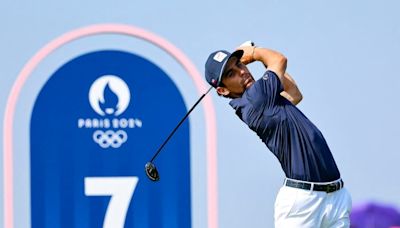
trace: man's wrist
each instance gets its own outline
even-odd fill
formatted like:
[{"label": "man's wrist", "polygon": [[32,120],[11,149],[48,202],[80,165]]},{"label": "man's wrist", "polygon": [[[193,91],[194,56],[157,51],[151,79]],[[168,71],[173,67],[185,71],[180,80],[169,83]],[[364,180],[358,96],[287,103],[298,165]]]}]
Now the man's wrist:
[{"label": "man's wrist", "polygon": [[253,61],[259,61],[258,56],[259,58],[257,51],[255,50],[260,48],[258,46],[254,46],[252,52],[252,57]]},{"label": "man's wrist", "polygon": [[254,54],[256,47],[257,46],[253,46],[252,55],[252,60],[255,61]]}]

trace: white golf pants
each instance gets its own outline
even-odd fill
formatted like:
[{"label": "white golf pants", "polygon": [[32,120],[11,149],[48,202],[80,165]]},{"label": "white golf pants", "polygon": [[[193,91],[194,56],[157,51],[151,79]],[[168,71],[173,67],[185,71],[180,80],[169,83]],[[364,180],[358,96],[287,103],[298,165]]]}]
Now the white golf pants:
[{"label": "white golf pants", "polygon": [[350,193],[344,188],[334,192],[329,193],[318,191],[305,190],[286,186],[282,186],[278,193],[275,204],[275,214],[274,216],[276,228],[350,228],[350,213],[352,205]]}]

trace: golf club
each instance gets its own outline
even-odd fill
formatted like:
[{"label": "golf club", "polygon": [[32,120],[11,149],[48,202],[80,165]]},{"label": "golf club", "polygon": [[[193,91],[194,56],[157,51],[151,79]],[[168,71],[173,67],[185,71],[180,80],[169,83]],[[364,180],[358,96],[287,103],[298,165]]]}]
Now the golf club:
[{"label": "golf club", "polygon": [[198,104],[208,93],[213,87],[211,86],[206,93],[203,94],[193,106],[186,114],[178,124],[175,128],[169,135],[166,139],[161,145],[150,161],[146,163],[145,167],[145,171],[148,178],[153,181],[158,181],[160,178],[159,173],[156,167],[153,162],[160,152],[165,145],[176,131],[189,115],[192,111]]}]

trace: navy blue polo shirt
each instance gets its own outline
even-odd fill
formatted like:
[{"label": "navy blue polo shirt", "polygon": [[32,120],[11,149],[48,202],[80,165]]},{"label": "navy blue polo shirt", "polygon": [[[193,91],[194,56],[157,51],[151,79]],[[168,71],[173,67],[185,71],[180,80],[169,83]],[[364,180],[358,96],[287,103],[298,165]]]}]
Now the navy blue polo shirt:
[{"label": "navy blue polo shirt", "polygon": [[285,173],[286,177],[299,180],[314,182],[327,182],[336,180],[340,178],[340,174],[330,150],[322,134],[318,129],[298,108],[285,98],[279,94],[283,91],[283,87],[277,75],[273,71],[267,70],[263,77],[258,80],[249,88],[244,93],[241,98],[232,99],[230,104],[236,111],[237,116],[248,125],[256,133],[269,149],[278,159]]}]

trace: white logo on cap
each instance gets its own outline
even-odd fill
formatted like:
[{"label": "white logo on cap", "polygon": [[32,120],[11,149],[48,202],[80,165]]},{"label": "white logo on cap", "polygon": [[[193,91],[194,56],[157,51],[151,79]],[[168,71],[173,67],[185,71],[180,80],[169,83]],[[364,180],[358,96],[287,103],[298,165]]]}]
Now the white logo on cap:
[{"label": "white logo on cap", "polygon": [[220,62],[224,61],[222,60],[228,55],[222,52],[219,52],[215,54],[213,58],[215,60],[219,62]]}]

